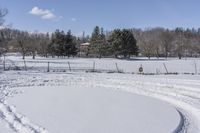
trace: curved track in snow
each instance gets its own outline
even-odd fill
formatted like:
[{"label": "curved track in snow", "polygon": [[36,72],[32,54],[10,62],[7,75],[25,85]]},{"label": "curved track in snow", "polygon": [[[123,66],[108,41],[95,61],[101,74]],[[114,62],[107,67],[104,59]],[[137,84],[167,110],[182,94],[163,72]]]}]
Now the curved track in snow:
[{"label": "curved track in snow", "polygon": [[164,77],[144,76],[136,76],[128,75],[130,76],[121,75],[120,77],[116,75],[117,76],[110,77],[105,80],[103,78],[99,79],[99,82],[95,85],[103,86],[107,88],[110,87],[110,88],[114,88],[120,91],[125,91],[136,94],[151,97],[157,98],[157,99],[165,101],[173,105],[181,113],[182,119],[185,121],[181,124],[183,125],[180,132],[183,133],[199,133],[200,131],[200,82],[196,80],[176,79],[176,77],[170,78]]},{"label": "curved track in snow", "polygon": [[[6,101],[6,97],[16,95],[14,94],[20,93],[14,87],[33,86],[52,86],[80,84],[84,86],[88,86],[103,87],[113,89],[117,91],[124,91],[140,95],[156,98],[167,102],[173,105],[180,113],[182,121],[177,129],[174,129],[174,132],[187,133],[200,133],[200,83],[199,81],[200,77],[194,78],[191,81],[191,77],[177,76],[148,76],[125,74],[105,74],[75,73],[61,74],[51,73],[47,74],[39,73],[33,73],[21,72],[23,73],[6,72],[5,74],[3,73],[0,79],[1,84],[0,89],[0,95],[1,101]],[[0,117],[4,120],[15,130],[20,133],[24,133],[22,129],[36,133],[45,133],[48,131],[46,129],[32,123],[24,116],[17,113],[14,109],[10,108],[7,104],[2,104],[5,102],[1,102],[0,112],[6,111],[2,114],[9,114],[8,116],[4,115]],[[20,123],[16,126],[16,122]]]}]

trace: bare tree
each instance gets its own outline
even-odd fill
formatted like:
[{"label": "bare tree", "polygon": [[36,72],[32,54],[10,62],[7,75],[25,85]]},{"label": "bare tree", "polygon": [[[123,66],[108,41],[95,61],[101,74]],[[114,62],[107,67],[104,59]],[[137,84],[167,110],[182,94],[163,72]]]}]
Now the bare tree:
[{"label": "bare tree", "polygon": [[[1,32],[0,37],[0,57],[5,51],[6,53],[6,49],[3,47],[1,46],[4,45],[5,40],[3,32]],[[8,11],[7,9],[0,9],[0,25],[1,27],[4,23],[4,17],[7,15]]]},{"label": "bare tree", "polygon": [[3,28],[5,29],[1,29],[0,32],[0,47],[2,47],[8,50],[9,48],[8,44],[10,40],[11,41],[13,38],[13,32],[15,31],[8,28]]},{"label": "bare tree", "polygon": [[138,41],[139,45],[140,51],[142,54],[150,59],[150,57],[155,56],[159,58],[159,57],[161,53],[161,47],[160,32],[158,31],[161,31],[157,29],[159,28],[154,28],[156,29],[151,29],[144,31],[140,37],[139,42]]},{"label": "bare tree", "polygon": [[20,51],[23,57],[24,60],[25,58],[25,56],[29,53],[29,49],[28,45],[29,41],[29,33],[27,32],[19,32],[17,38],[16,39],[18,48],[19,46],[19,51]]},{"label": "bare tree", "polygon": [[150,59],[150,57],[154,55],[154,47],[153,49],[154,45],[151,39],[150,32],[144,32],[141,37],[140,42],[140,43],[139,47],[141,51],[140,51],[142,54]]},{"label": "bare tree", "polygon": [[179,57],[177,58],[182,59],[183,56],[185,51],[185,45],[187,40],[186,40],[184,32],[184,29],[180,28],[176,28],[175,32],[174,30],[175,35],[174,36],[175,38],[173,42],[174,44],[174,53]]},{"label": "bare tree", "polygon": [[33,59],[35,59],[36,54],[40,46],[39,45],[39,38],[40,40],[39,35],[38,33],[34,33],[30,34],[30,32],[28,38],[29,42],[27,44],[28,50],[29,48],[30,54],[31,54]]},{"label": "bare tree", "polygon": [[40,34],[38,35],[39,37],[38,41],[39,45],[38,52],[41,56],[48,57],[49,50],[49,46],[51,42],[51,40],[49,34],[49,33],[45,34]]},{"label": "bare tree", "polygon": [[0,9],[0,25],[1,27],[4,23],[5,22],[4,17],[7,15],[8,11],[7,9]]},{"label": "bare tree", "polygon": [[170,32],[168,29],[166,30],[163,29],[161,32],[160,36],[161,40],[161,44],[163,53],[166,59],[167,58],[168,58],[169,53],[171,52],[173,45],[172,46],[173,36],[173,32]]}]

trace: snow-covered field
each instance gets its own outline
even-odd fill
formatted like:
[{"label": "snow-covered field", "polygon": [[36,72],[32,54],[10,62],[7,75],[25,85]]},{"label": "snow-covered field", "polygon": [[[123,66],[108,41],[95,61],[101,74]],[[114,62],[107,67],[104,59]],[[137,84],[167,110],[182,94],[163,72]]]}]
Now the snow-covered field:
[{"label": "snow-covered field", "polygon": [[[0,124],[0,132],[7,133],[17,132],[22,133],[42,133],[49,132],[54,133],[72,132],[94,133],[92,132],[116,133],[128,132],[155,133],[166,132],[200,133],[200,75],[187,75],[183,74],[175,75],[143,75],[131,74],[132,72],[137,73],[138,67],[142,64],[146,73],[165,73],[165,69],[162,64],[165,63],[169,72],[188,73],[195,73],[195,63],[199,73],[200,60],[196,59],[178,60],[171,59],[167,60],[152,61],[142,60],[131,60],[131,61],[112,59],[50,59],[40,58],[33,60],[29,57],[26,61],[26,65],[37,69],[42,68],[46,71],[47,62],[51,62],[51,69],[68,68],[67,62],[76,67],[92,68],[95,61],[95,69],[116,70],[115,62],[121,70],[128,73],[87,73],[84,71],[68,72],[70,71],[60,72],[32,71],[31,69],[27,71],[9,71],[1,72],[0,83],[0,115],[1,119]],[[10,56],[6,59],[18,66],[23,66],[23,60],[19,57]]]},{"label": "snow-covered field", "polygon": [[9,99],[8,103],[16,106],[18,110],[24,114],[33,122],[43,126],[51,133],[75,133],[79,132],[88,133],[131,133],[136,132],[143,133],[141,132],[148,133],[168,133],[174,131],[177,127],[180,121],[180,117],[177,111],[173,108],[167,104],[156,100],[123,92],[119,92],[104,88],[92,87],[84,87],[76,85],[68,85],[70,86],[51,87],[47,86],[43,87],[36,87],[20,88],[24,93]]}]

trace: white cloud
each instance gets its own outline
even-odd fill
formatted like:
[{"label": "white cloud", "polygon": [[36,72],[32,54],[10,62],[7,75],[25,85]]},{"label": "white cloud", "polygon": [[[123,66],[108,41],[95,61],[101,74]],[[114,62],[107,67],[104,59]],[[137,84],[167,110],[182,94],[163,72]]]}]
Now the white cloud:
[{"label": "white cloud", "polygon": [[43,19],[53,19],[57,17],[52,13],[47,13],[49,14],[46,14],[40,17]]},{"label": "white cloud", "polygon": [[53,12],[53,11],[46,9],[42,9],[38,7],[34,7],[30,10],[32,11],[28,11],[30,12],[28,13],[36,16],[38,16],[42,19],[51,20],[56,20],[56,21],[62,18],[59,16],[58,18]]}]

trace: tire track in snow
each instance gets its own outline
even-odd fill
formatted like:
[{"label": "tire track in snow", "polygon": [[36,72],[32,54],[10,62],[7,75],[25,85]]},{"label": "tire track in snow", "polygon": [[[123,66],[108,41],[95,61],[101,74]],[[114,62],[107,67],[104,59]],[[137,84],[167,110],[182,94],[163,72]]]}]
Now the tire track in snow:
[{"label": "tire track in snow", "polygon": [[176,129],[172,132],[174,133],[186,133],[185,128],[187,124],[187,121],[184,115],[177,109],[178,114],[179,112],[180,118],[180,122]]},{"label": "tire track in snow", "polygon": [[12,96],[18,93],[14,90],[12,90],[9,88],[20,86],[21,84],[17,82],[23,82],[24,80],[24,78],[16,78],[15,76],[10,79],[10,77],[6,77],[5,75],[4,79],[7,79],[6,82],[3,80],[1,80],[0,93],[0,118],[6,122],[12,130],[18,133],[48,133],[48,131],[44,128],[35,124],[31,123],[25,116],[17,112],[14,106],[10,106],[6,103],[5,99],[9,96]]},{"label": "tire track in snow", "polygon": [[8,123],[9,127],[13,129],[15,132],[22,133],[47,133],[47,131],[43,128],[34,124],[30,123],[30,121],[24,116],[16,112],[15,108],[11,106],[9,106],[5,103],[2,103],[1,101],[0,106],[0,115],[2,119]]},{"label": "tire track in snow", "polygon": [[[198,89],[196,88],[187,87],[183,87],[184,91],[181,86],[177,86],[175,85],[169,88],[169,86],[165,84],[162,84],[157,81],[159,81],[157,78],[155,82],[139,81],[135,79],[133,79],[137,81],[131,81],[128,79],[122,81],[121,79],[113,78],[105,82],[101,79],[102,81],[98,83],[97,84],[102,87],[118,88],[118,90],[125,91],[138,94],[156,98],[162,100],[166,101],[172,104],[176,107],[181,109],[181,113],[187,116],[185,121],[188,121],[185,123],[190,123],[185,125],[188,126],[183,128],[185,128],[183,132],[199,133],[200,131],[199,127],[200,123],[200,107]],[[197,90],[196,95],[195,92],[191,94],[189,90]]]}]

